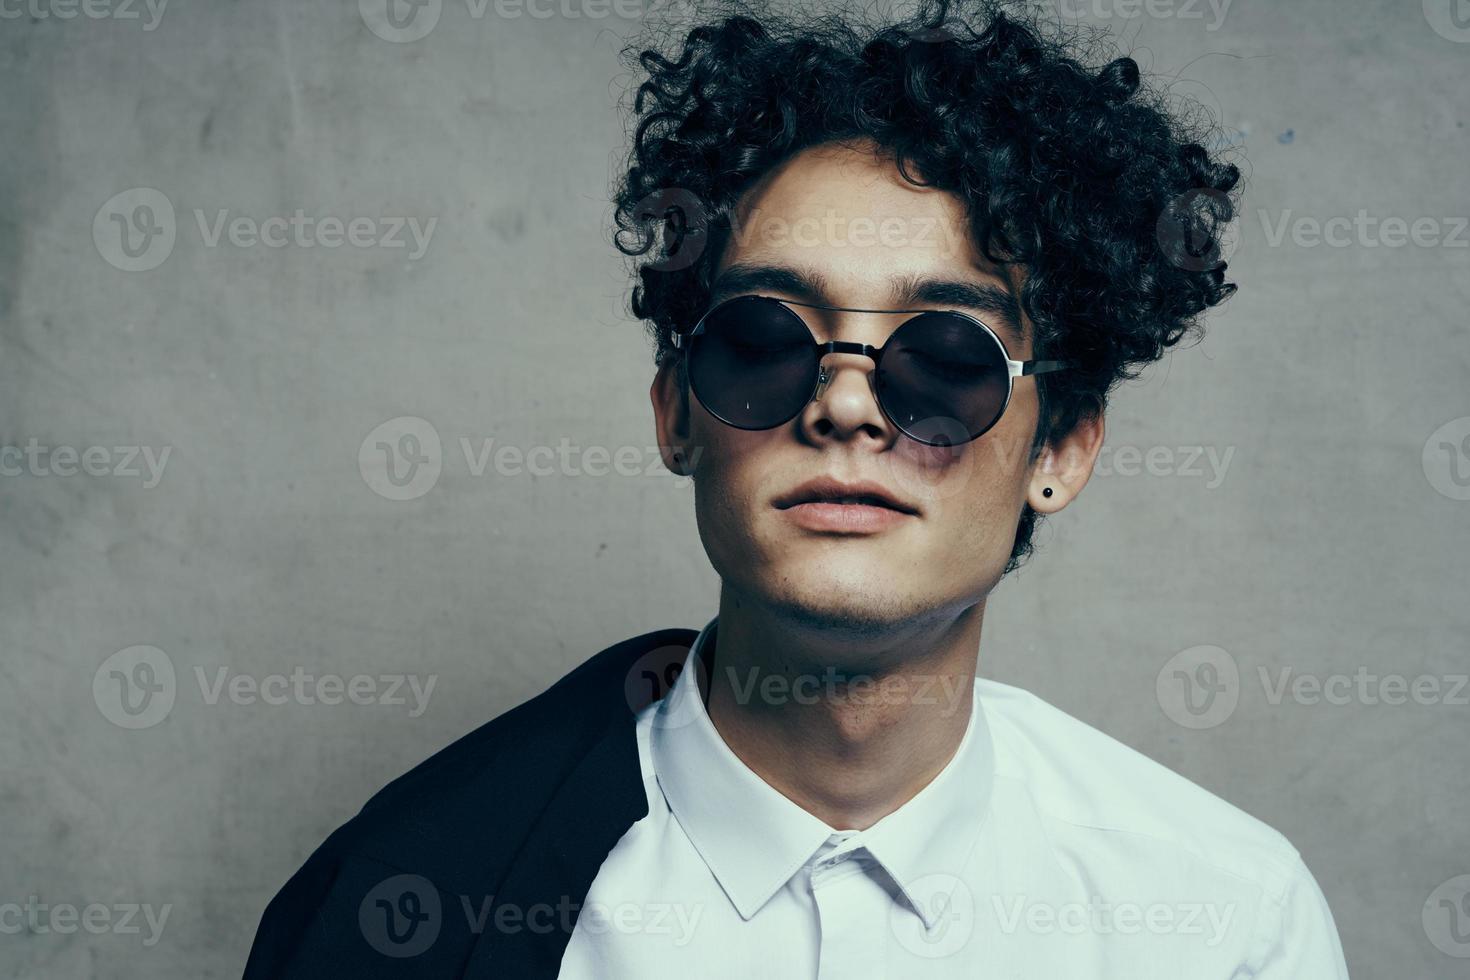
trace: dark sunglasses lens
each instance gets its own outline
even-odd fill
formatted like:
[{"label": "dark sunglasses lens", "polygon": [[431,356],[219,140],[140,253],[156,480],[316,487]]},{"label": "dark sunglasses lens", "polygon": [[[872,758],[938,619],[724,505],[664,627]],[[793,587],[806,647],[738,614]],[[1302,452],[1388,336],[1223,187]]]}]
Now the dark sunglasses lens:
[{"label": "dark sunglasses lens", "polygon": [[1005,352],[994,338],[971,319],[938,311],[920,315],[904,323],[887,342],[875,383],[880,400],[893,421],[910,436],[931,445],[953,445],[968,442],[993,426],[1005,408],[1010,387]]},{"label": "dark sunglasses lens", "polygon": [[755,297],[742,297],[722,303],[704,317],[704,330],[690,338],[688,367],[691,387],[704,407],[727,424],[746,429],[768,429],[793,419],[811,396],[816,382],[817,360],[813,337],[800,317],[777,301]]}]

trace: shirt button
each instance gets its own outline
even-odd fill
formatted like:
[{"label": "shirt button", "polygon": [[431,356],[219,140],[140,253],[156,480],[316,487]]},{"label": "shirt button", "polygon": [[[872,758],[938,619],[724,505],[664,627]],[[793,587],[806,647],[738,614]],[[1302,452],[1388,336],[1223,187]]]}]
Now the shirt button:
[{"label": "shirt button", "polygon": [[835,867],[847,861],[853,852],[849,851],[843,853],[825,857],[818,861],[815,867],[819,871],[825,871]]}]

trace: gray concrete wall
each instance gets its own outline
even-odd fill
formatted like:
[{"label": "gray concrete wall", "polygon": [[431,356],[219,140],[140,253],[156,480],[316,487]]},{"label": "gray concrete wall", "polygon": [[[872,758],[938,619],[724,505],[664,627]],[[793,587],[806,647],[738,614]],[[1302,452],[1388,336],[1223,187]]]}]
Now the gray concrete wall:
[{"label": "gray concrete wall", "polygon": [[[194,978],[237,975],[264,903],[316,844],[385,781],[612,642],[659,626],[704,624],[718,589],[695,532],[690,487],[655,465],[647,342],[624,313],[625,267],[607,242],[607,188],[623,148],[615,51],[636,21],[578,1],[551,17],[447,0],[427,37],[395,41],[369,3],[177,3],[156,14],[118,0],[0,0],[0,445],[20,448],[0,482],[0,905],[106,906],[103,933],[0,932],[0,976]],[[1470,961],[1448,918],[1470,881],[1466,747],[1466,555],[1470,553],[1469,212],[1465,95],[1470,39],[1446,2],[1192,1],[1077,0],[1062,7],[1117,31],[1124,49],[1211,106],[1231,130],[1250,181],[1231,276],[1242,284],[1201,345],[1176,354],[1117,397],[1103,467],[1083,497],[1042,534],[1040,555],[993,598],[982,655],[985,673],[1027,687],[1275,825],[1301,849],[1332,904],[1355,977],[1463,978]],[[313,704],[268,679],[400,675],[432,687],[420,703]],[[357,220],[358,245],[248,244],[250,227],[300,210],[304,218]],[[563,445],[571,462],[547,476],[496,472],[496,449]],[[1208,717],[1191,715],[1173,678],[1208,659],[1226,686]],[[414,484],[385,481],[379,441],[428,457]],[[169,913],[157,937],[119,928],[126,904]],[[624,475],[589,476],[589,448],[625,449]],[[1340,705],[1280,683],[1285,669],[1348,694]],[[118,676],[161,689],[152,701],[120,702]],[[1399,705],[1380,678],[1430,679]],[[425,249],[404,229],[391,245],[393,218],[417,220]],[[123,252],[117,219],[132,225],[136,256]],[[249,687],[263,683],[286,703],[266,704]]]}]

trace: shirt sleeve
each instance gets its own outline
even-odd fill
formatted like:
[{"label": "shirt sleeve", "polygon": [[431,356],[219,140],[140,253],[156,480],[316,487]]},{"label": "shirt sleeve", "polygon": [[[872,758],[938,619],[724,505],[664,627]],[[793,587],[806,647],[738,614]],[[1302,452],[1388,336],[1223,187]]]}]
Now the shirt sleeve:
[{"label": "shirt sleeve", "polygon": [[1264,949],[1254,971],[1247,975],[1263,980],[1348,980],[1348,973],[1337,929],[1325,897],[1314,877],[1298,855],[1295,866],[1274,916],[1268,916]]}]

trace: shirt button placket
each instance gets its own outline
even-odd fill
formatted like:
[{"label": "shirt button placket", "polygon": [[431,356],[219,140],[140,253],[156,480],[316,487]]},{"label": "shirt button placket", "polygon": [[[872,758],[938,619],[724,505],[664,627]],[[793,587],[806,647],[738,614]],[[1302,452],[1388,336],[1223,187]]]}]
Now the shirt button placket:
[{"label": "shirt button placket", "polygon": [[848,855],[841,855],[834,861],[824,859],[810,869],[810,885],[818,913],[819,947],[818,980],[850,980],[863,977],[881,976],[885,973],[883,931],[887,926],[886,910],[883,904],[887,896],[867,874],[853,865]]}]

